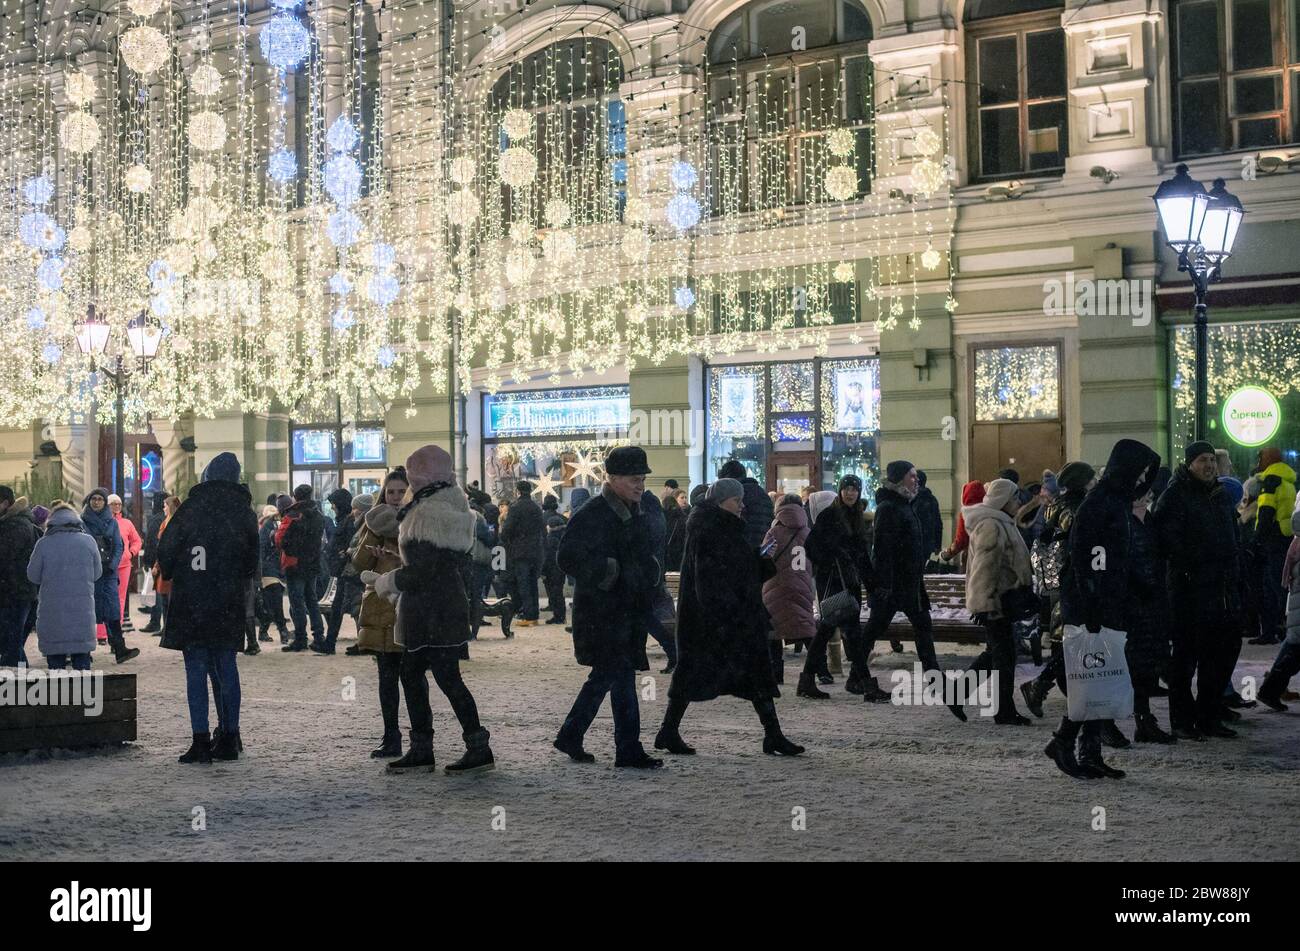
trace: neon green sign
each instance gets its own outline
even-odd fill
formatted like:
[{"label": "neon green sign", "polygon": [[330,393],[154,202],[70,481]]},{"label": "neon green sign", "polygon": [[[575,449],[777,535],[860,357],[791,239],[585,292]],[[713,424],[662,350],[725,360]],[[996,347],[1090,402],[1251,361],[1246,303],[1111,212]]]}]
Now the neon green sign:
[{"label": "neon green sign", "polygon": [[1281,420],[1281,409],[1278,400],[1269,392],[1257,386],[1244,386],[1233,392],[1224,402],[1222,412],[1222,423],[1227,434],[1240,445],[1254,447],[1268,442],[1279,431]]}]

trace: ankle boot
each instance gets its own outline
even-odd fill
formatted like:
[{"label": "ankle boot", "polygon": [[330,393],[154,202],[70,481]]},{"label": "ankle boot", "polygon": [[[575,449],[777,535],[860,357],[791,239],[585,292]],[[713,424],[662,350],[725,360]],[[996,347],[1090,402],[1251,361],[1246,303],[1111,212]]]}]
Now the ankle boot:
[{"label": "ankle boot", "polygon": [[891,701],[891,696],[888,692],[881,690],[877,682],[875,677],[863,677],[863,701],[871,703],[887,703]]},{"label": "ankle boot", "polygon": [[1123,749],[1128,748],[1132,745],[1129,740],[1116,725],[1113,720],[1107,720],[1102,723],[1100,730],[1100,739],[1103,745],[1115,749]]},{"label": "ankle boot", "polygon": [[393,758],[402,756],[402,744],[400,731],[385,732],[379,747],[370,753],[371,758]]},{"label": "ankle boot", "polygon": [[1046,692],[1036,679],[1021,684],[1020,691],[1028,709],[1037,718],[1044,717],[1043,704],[1046,697]]},{"label": "ankle boot", "polygon": [[829,699],[830,695],[818,687],[814,675],[809,671],[805,671],[800,676],[797,687],[796,696],[812,699]]},{"label": "ankle boot", "polygon": [[214,760],[231,761],[238,759],[242,748],[242,743],[238,732],[229,733],[223,732],[220,737],[212,746],[211,755]]},{"label": "ankle boot", "polygon": [[1271,669],[1265,677],[1257,695],[1258,700],[1274,711],[1285,712],[1290,708],[1282,701],[1282,694],[1286,684],[1285,680]]},{"label": "ankle boot", "polygon": [[446,774],[456,775],[493,769],[495,762],[489,743],[490,734],[486,729],[480,728],[465,737],[467,749],[463,757],[443,768]]},{"label": "ankle boot", "polygon": [[1153,714],[1136,714],[1136,728],[1134,741],[1140,743],[1172,744],[1176,742],[1176,737],[1161,730]]},{"label": "ankle boot", "polygon": [[653,744],[655,749],[664,751],[676,755],[693,755],[697,752],[682,739],[678,730],[665,725],[658,731]]},{"label": "ankle boot", "polygon": [[194,733],[191,747],[179,757],[178,762],[187,764],[192,763],[212,763],[211,741],[210,733]]},{"label": "ankle boot", "polygon": [[1085,731],[1081,737],[1079,743],[1080,751],[1078,761],[1081,768],[1097,778],[1122,778],[1127,774],[1123,771],[1112,767],[1104,762],[1101,751],[1101,731],[1099,727],[1091,731]]},{"label": "ankle boot", "polygon": [[754,705],[764,729],[763,752],[768,755],[797,756],[804,752],[805,748],[788,740],[782,733],[774,703],[770,700],[755,701]]},{"label": "ankle boot", "polygon": [[1080,768],[1074,753],[1074,747],[1079,728],[1079,724],[1064,717],[1044,752],[1064,774],[1076,778],[1090,778]]}]

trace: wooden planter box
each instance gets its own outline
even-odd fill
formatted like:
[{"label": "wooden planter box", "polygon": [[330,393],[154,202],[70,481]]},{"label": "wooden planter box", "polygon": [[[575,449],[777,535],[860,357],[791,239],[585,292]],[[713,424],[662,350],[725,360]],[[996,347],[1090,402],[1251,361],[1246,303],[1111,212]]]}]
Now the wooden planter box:
[{"label": "wooden planter box", "polygon": [[[99,697],[102,707],[96,716],[85,705],[68,703],[61,705],[48,702],[42,705],[0,703],[0,753],[40,749],[85,747],[127,742],[136,740],[136,675],[93,671],[100,678]],[[4,685],[6,690],[24,688],[20,678],[14,686]],[[47,693],[54,682],[55,678],[48,678]]]}]

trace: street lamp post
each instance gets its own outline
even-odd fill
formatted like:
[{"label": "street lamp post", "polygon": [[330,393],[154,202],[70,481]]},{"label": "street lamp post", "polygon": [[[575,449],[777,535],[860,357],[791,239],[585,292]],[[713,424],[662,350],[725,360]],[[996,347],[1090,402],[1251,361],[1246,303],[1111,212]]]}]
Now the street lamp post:
[{"label": "street lamp post", "polygon": [[1195,412],[1194,439],[1206,439],[1208,408],[1208,286],[1220,280],[1222,263],[1231,255],[1244,212],[1240,200],[1226,191],[1224,179],[1216,179],[1210,192],[1188,175],[1188,166],[1180,163],[1173,178],[1162,183],[1153,197],[1168,246],[1178,255],[1179,270],[1190,274],[1194,294],[1195,366]]},{"label": "street lamp post", "polygon": [[[102,372],[113,383],[115,392],[115,415],[113,480],[112,491],[125,499],[125,481],[122,461],[125,453],[124,414],[124,397],[127,380],[133,371],[124,362],[120,351],[114,356],[114,370],[104,370],[97,365],[97,357],[106,355],[112,328],[97,315],[93,304],[88,307],[86,318],[76,327],[76,341],[82,353],[91,357],[91,372]],[[128,342],[138,361],[140,371],[147,371],[149,362],[156,356],[163,332],[161,326],[147,319],[143,312],[127,325]]]}]

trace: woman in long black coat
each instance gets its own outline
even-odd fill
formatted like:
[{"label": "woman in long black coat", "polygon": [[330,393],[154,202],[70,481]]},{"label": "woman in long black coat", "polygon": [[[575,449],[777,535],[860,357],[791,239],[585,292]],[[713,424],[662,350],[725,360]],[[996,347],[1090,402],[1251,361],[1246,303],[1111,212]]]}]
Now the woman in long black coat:
[{"label": "woman in long black coat", "polygon": [[[179,760],[186,763],[237,758],[241,745],[239,730],[240,687],[235,656],[243,647],[252,594],[260,562],[257,522],[248,488],[238,482],[240,467],[234,454],[221,452],[206,468],[203,482],[193,487],[164,530],[157,553],[161,577],[172,584],[160,647],[183,651],[193,744]],[[216,688],[216,702],[221,733],[214,744],[208,730],[208,681],[211,676]]]},{"label": "woman in long black coat", "polygon": [[1134,503],[1130,547],[1130,563],[1125,651],[1133,687],[1137,742],[1173,743],[1175,738],[1161,730],[1150,708],[1150,698],[1155,695],[1159,679],[1167,675],[1170,657],[1169,608],[1166,580],[1166,563],[1161,553],[1153,517],[1148,510],[1153,498],[1158,498],[1168,483],[1169,471],[1161,468],[1154,487]]},{"label": "woman in long black coat", "polygon": [[695,753],[680,737],[680,724],[690,701],[707,701],[725,694],[751,700],[764,727],[764,753],[794,756],[804,751],[782,735],[773,700],[778,694],[770,661],[762,597],[762,583],[775,574],[773,563],[747,546],[742,510],[743,487],[734,479],[724,478],[713,483],[705,500],[693,509],[688,519],[679,593],[677,639],[678,659],[669,691],[669,704],[654,747],[675,754]]}]

